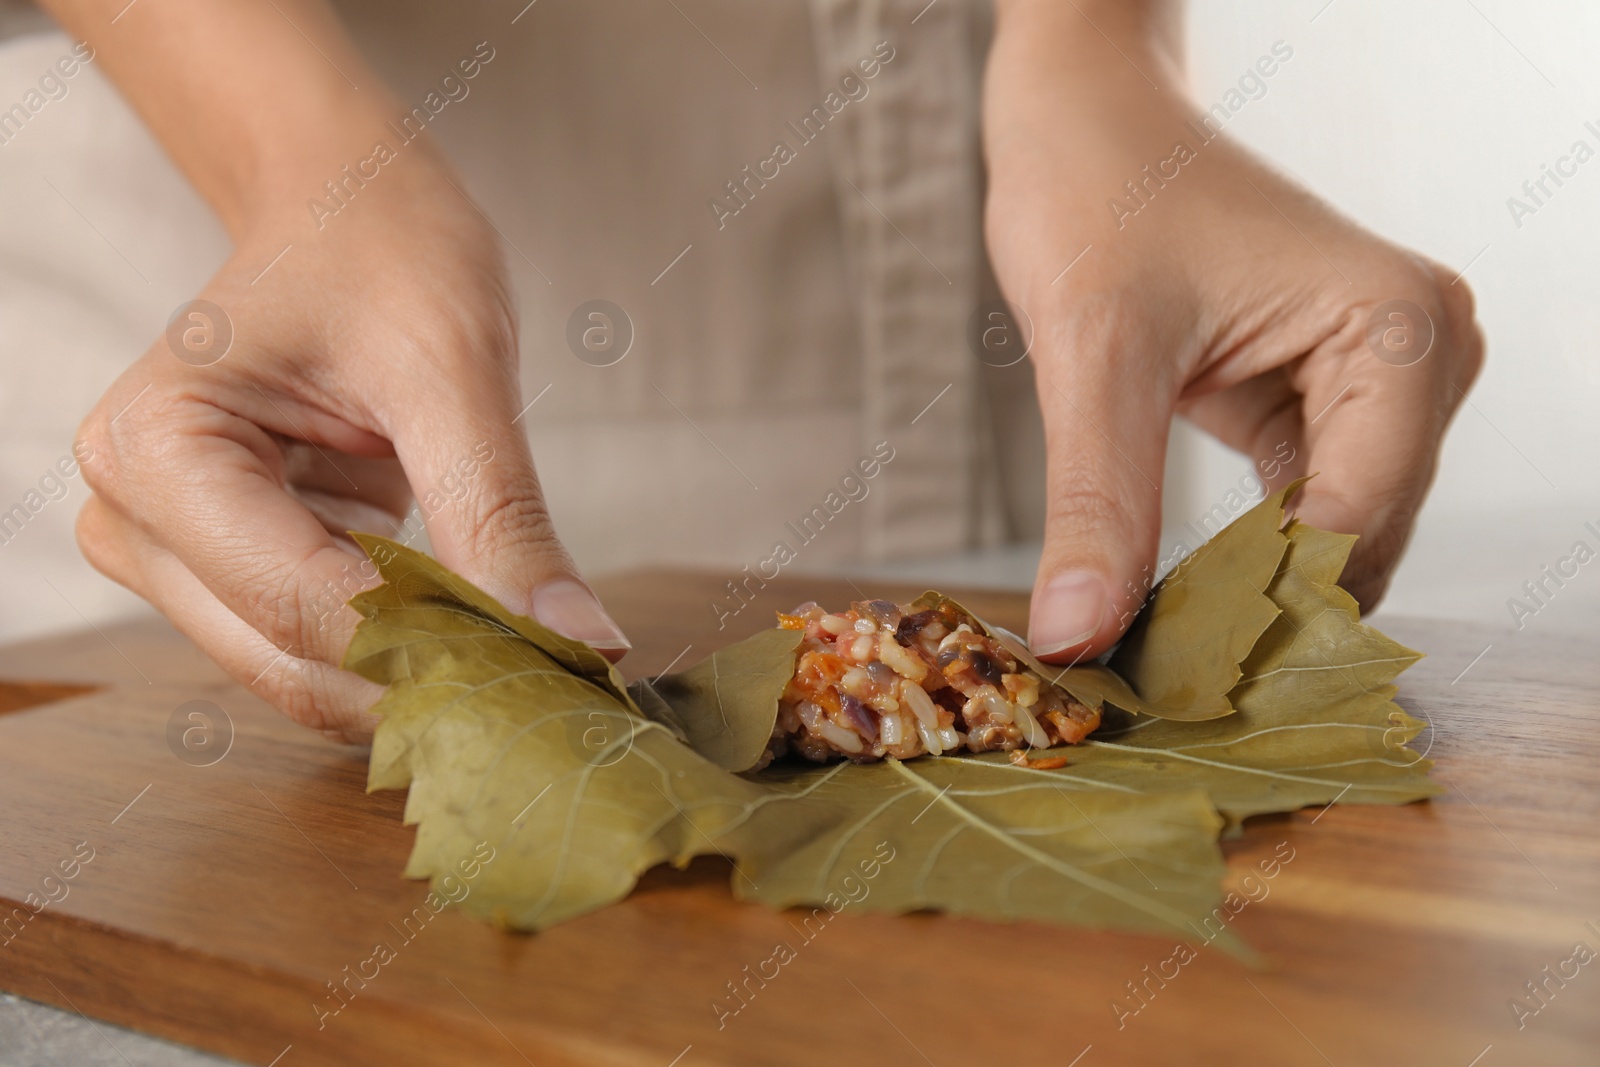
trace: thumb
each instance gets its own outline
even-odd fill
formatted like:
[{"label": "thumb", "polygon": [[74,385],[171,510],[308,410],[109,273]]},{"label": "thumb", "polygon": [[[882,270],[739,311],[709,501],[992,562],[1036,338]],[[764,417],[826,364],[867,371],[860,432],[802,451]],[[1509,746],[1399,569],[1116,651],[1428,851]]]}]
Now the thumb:
[{"label": "thumb", "polygon": [[632,646],[579,574],[573,560],[558,539],[548,513],[526,438],[514,420],[519,391],[515,387],[479,401],[433,398],[425,430],[413,437],[396,439],[395,446],[411,484],[433,548],[439,560],[485,590],[514,612],[531,616],[565,636],[585,641],[614,660]]},{"label": "thumb", "polygon": [[1147,593],[1160,533],[1161,479],[1174,400],[1165,388],[1133,379],[1138,369],[1109,357],[1093,367],[1075,358],[1038,372],[1039,390],[1046,431],[1048,497],[1044,546],[1031,606],[1028,643],[1036,656],[1059,664],[1097,657],[1119,639]]}]

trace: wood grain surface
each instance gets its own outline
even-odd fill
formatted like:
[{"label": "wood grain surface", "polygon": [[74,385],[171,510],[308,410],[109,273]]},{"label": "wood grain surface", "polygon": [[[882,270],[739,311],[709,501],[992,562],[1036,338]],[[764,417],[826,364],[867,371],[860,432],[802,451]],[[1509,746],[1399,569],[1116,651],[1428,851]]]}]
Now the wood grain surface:
[{"label": "wood grain surface", "polygon": [[[1236,881],[1273,853],[1293,856],[1230,924],[1272,962],[1256,972],[1206,947],[1167,980],[1157,974],[1176,946],[1168,939],[918,916],[841,915],[807,941],[795,915],[732,901],[722,861],[653,873],[627,902],[536,936],[508,935],[447,910],[406,941],[397,932],[426,889],[399,876],[411,845],[400,793],[365,794],[365,749],[332,745],[291,724],[243,691],[161,623],[146,622],[0,649],[6,713],[0,715],[0,899],[0,988],[258,1064],[638,1065],[985,1064],[1564,1065],[1600,1062],[1600,962],[1573,963],[1576,944],[1600,951],[1600,667],[1591,644],[1561,637],[1475,657],[1494,636],[1452,624],[1399,620],[1390,632],[1432,656],[1403,676],[1400,703],[1434,725],[1422,738],[1449,793],[1405,808],[1334,807],[1254,820],[1225,849]],[[724,576],[647,571],[603,582],[602,595],[637,644],[625,663],[631,676],[692,661],[808,597],[833,606],[863,595],[844,582],[780,579],[717,631]],[[382,940],[398,947],[396,957],[320,1030],[316,1004]],[[796,957],[721,1025],[714,1005],[781,941]],[[168,729],[202,728],[179,709],[193,700],[215,704],[210,748],[180,760]],[[963,593],[972,608],[1010,626],[1023,623],[1023,597]],[[865,592],[902,598],[916,590],[881,586]]]}]

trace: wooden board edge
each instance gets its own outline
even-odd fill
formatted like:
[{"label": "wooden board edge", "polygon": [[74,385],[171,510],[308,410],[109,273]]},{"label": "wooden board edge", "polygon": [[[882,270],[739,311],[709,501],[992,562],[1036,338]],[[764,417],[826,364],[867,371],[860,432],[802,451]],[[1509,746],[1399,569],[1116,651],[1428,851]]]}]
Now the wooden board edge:
[{"label": "wooden board edge", "polygon": [[[362,1061],[402,1067],[427,1067],[468,1062],[489,1067],[525,1067],[530,1059],[544,1067],[639,1067],[645,1062],[633,1050],[581,1034],[562,1034],[505,1020],[490,1026],[469,1002],[463,1000],[459,1011],[418,1012],[416,1005],[386,1001],[380,993],[363,996],[316,1037],[314,1003],[328,994],[311,980],[276,971],[244,966],[163,940],[143,937],[79,918],[54,914],[46,907],[9,941],[0,940],[0,975],[6,992],[77,1014],[262,1067],[284,1060],[298,1067],[342,1067]],[[28,908],[0,896],[0,917]],[[441,1005],[460,994],[440,975]],[[224,989],[230,1001],[217,1000]]]}]

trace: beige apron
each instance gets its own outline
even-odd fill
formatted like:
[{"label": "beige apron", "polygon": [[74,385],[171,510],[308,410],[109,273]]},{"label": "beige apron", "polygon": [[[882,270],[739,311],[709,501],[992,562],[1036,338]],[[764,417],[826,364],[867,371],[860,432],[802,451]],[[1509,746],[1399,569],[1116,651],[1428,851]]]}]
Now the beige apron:
[{"label": "beige apron", "polygon": [[[403,101],[417,104],[484,41],[494,56],[428,126],[463,171],[475,197],[503,235],[520,302],[526,426],[558,530],[587,573],[655,561],[800,569],[944,553],[1038,534],[1042,506],[1038,419],[1028,364],[987,368],[969,348],[968,321],[993,288],[982,250],[978,91],[990,15],[981,0],[550,0],[485,8],[370,1],[340,5],[353,35]],[[218,228],[93,66],[16,141],[0,148],[0,193],[13,203],[51,197],[47,176],[72,202],[0,219],[0,304],[8,318],[0,361],[0,492],[18,496],[29,472],[69,450],[73,426],[113,376],[145,347],[227,251]],[[50,593],[26,572],[49,575],[63,595],[44,615],[63,626],[128,604],[77,561],[69,532],[81,485],[0,549],[0,581]],[[0,52],[0,90],[13,93],[68,45],[59,35],[13,41]],[[53,314],[12,298],[16,284],[52,292]],[[619,309],[593,320],[582,307],[599,299]],[[568,336],[613,342],[574,348]],[[23,628],[8,612],[0,637]]]}]

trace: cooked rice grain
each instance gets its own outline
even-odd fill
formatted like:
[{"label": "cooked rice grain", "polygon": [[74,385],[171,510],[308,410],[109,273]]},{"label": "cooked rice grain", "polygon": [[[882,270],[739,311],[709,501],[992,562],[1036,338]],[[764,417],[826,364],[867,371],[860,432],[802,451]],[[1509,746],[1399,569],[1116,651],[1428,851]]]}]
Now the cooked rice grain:
[{"label": "cooked rice grain", "polygon": [[916,612],[883,600],[855,602],[847,612],[830,613],[811,603],[779,617],[781,626],[804,631],[793,676],[782,697],[773,736],[761,765],[790,751],[818,763],[842,757],[860,761],[968,751],[1007,750],[1022,753],[1080,741],[1099,725],[1100,715],[1037,675],[950,605]]}]

